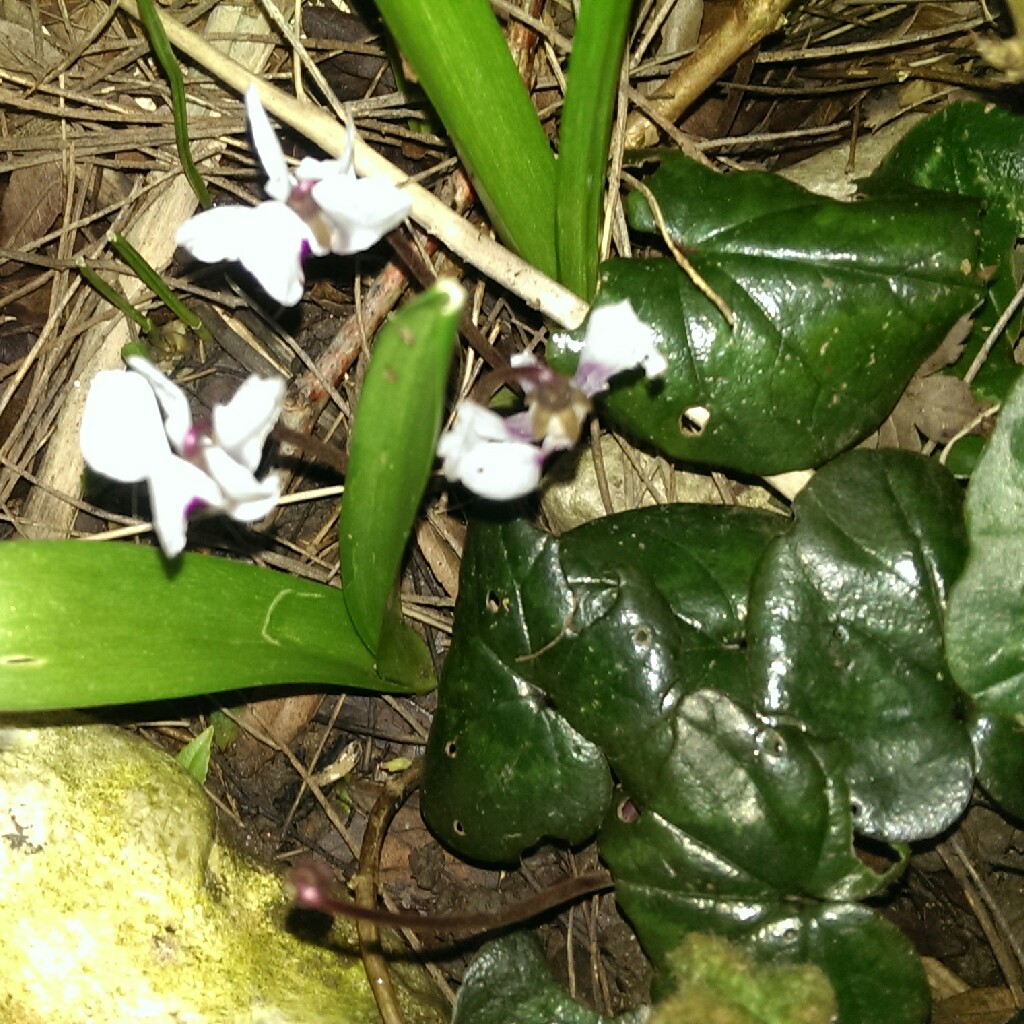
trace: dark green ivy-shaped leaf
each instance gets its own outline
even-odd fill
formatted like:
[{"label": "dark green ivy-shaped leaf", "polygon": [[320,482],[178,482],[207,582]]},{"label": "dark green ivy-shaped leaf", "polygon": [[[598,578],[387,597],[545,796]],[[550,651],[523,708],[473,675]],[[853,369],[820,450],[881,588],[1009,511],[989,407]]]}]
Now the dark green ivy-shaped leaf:
[{"label": "dark green ivy-shaped leaf", "polygon": [[[885,419],[918,366],[936,348],[955,321],[975,306],[984,294],[978,251],[979,201],[954,197],[939,203],[904,197],[845,204],[814,195],[778,177],[756,172],[721,175],[681,157],[670,157],[647,181],[674,241],[735,316],[733,326],[672,259],[614,260],[604,265],[597,305],[628,299],[640,318],[658,332],[669,367],[661,379],[618,383],[604,402],[618,426],[674,457],[764,474],[818,466],[872,431]],[[644,232],[657,229],[645,199],[635,192],[627,206],[633,225]],[[555,339],[549,356],[557,367],[568,370],[576,361],[570,346]]]},{"label": "dark green ivy-shaped leaf", "polygon": [[[954,103],[918,124],[898,143],[862,187],[871,194],[905,193],[912,187],[946,195],[933,195],[928,201],[941,205],[952,194],[986,200],[986,208],[981,224],[980,260],[991,273],[988,296],[976,319],[960,365],[965,370],[1017,290],[1017,276],[1012,258],[1017,238],[1024,233],[1024,118],[1004,108],[983,102]],[[1019,331],[1012,326],[988,356],[975,381],[975,388],[986,398],[1002,401],[1020,370],[1013,356],[1013,342]],[[1019,315],[1012,323],[1019,325]]]},{"label": "dark green ivy-shaped leaf", "polygon": [[848,793],[840,778],[830,777],[808,741],[796,727],[772,727],[719,692],[705,691],[689,695],[678,709],[672,771],[652,783],[641,801],[623,792],[599,837],[599,851],[616,879],[616,896],[656,966],[667,968],[667,956],[690,932],[710,932],[743,941],[764,961],[813,962],[825,971],[838,995],[841,1024],[921,1024],[927,1011],[927,989],[920,964],[906,940],[868,911],[849,902],[880,891],[903,866],[898,862],[885,875],[874,874],[853,852]]},{"label": "dark green ivy-shaped leaf", "polygon": [[[612,1024],[612,1020],[585,1008],[565,994],[552,977],[539,941],[533,935],[520,932],[503,937],[484,946],[469,967],[459,991],[452,1017],[452,1024]],[[615,1024],[638,1024],[647,1018],[646,1009],[614,1017]]]},{"label": "dark green ivy-shaped leaf", "polygon": [[658,778],[673,739],[673,709],[688,691],[710,687],[746,694],[745,659],[741,650],[748,584],[761,550],[789,521],[778,515],[750,510],[676,505],[626,514],[588,524],[556,540],[521,521],[474,524],[465,550],[453,642],[441,680],[439,699],[427,749],[421,808],[431,826],[453,849],[480,859],[508,861],[546,836],[579,843],[597,831],[610,798],[609,760],[621,779]]},{"label": "dark green ivy-shaped leaf", "polygon": [[946,666],[943,642],[946,597],[964,562],[965,540],[959,487],[936,461],[899,451],[857,451],[838,459],[820,471],[794,502],[795,526],[770,546],[752,584],[749,626],[751,681],[760,691],[760,709],[775,721],[800,722],[826,762],[847,778],[857,830],[894,843],[937,835],[957,818],[970,797],[974,771],[970,739],[957,713],[957,691]]},{"label": "dark green ivy-shaped leaf", "polygon": [[966,499],[967,527],[971,550],[964,573],[952,590],[946,633],[947,655],[956,681],[972,701],[971,725],[978,765],[979,782],[1011,813],[1024,816],[1024,628],[1024,589],[1021,584],[1024,561],[1024,377],[1014,387],[1000,413],[995,430],[971,480]]}]

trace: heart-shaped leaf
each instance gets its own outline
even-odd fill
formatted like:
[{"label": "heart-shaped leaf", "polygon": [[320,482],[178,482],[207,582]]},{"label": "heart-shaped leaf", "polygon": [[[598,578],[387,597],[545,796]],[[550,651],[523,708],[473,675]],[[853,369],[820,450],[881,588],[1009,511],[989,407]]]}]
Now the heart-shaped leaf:
[{"label": "heart-shaped leaf", "polygon": [[[644,380],[616,387],[604,403],[617,425],[673,456],[762,474],[818,466],[876,428],[890,411],[913,374],[959,317],[974,307],[984,295],[978,250],[979,201],[951,198],[940,204],[905,197],[846,204],[816,196],[772,175],[757,173],[721,175],[680,157],[672,157],[648,181],[672,238],[733,315],[733,326],[673,260],[614,260],[604,266],[598,305],[629,299],[639,318],[659,333],[669,369],[654,386]],[[628,208],[635,227],[656,229],[647,201],[635,193]],[[575,363],[570,344],[556,341],[549,356],[561,370]]]},{"label": "heart-shaped leaf", "polygon": [[[566,995],[552,977],[539,942],[533,935],[514,933],[489,943],[482,948],[467,971],[457,997],[451,1024],[509,1024],[513,1017],[516,1024],[612,1024],[612,1020],[587,1009]],[[615,1018],[616,1024],[638,1024],[647,1018],[646,1009]]]},{"label": "heart-shaped leaf", "polygon": [[[941,205],[952,194],[986,200],[986,208],[981,224],[980,261],[993,272],[986,301],[978,314],[960,366],[966,370],[1002,312],[1012,300],[1018,284],[1012,257],[1017,238],[1024,233],[1024,118],[992,103],[969,102],[952,104],[915,126],[894,148],[863,187],[872,194],[891,192],[905,195],[908,188],[920,188],[947,195],[935,195],[931,201]],[[978,392],[988,398],[1002,401],[1020,371],[1013,355],[1013,341],[1019,332],[1019,315],[1002,340],[991,350],[974,382]]]},{"label": "heart-shaped leaf", "polygon": [[1016,816],[1024,816],[1024,733],[1021,728],[1024,712],[1024,637],[1020,628],[1024,617],[1024,596],[1019,579],[1024,553],[1024,377],[1014,387],[1000,413],[996,427],[968,487],[966,506],[970,552],[966,568],[951,595],[946,635],[947,655],[957,683],[972,699],[971,730],[977,758],[979,781],[1001,805]]},{"label": "heart-shaped leaf", "polygon": [[453,848],[477,858],[508,861],[545,836],[580,842],[598,829],[611,793],[607,758],[621,778],[658,777],[675,728],[671,711],[685,693],[706,686],[746,691],[746,673],[741,644],[749,580],[764,545],[788,524],[784,517],[746,509],[668,506],[595,521],[556,540],[522,522],[474,524],[465,550],[453,642],[441,680],[439,702],[428,744],[421,807],[432,828]]},{"label": "heart-shaped leaf", "polygon": [[946,596],[964,561],[965,543],[959,489],[952,477],[935,461],[899,451],[857,451],[823,468],[794,502],[795,528],[771,545],[753,583],[749,624],[751,678],[760,691],[760,708],[775,721],[801,722],[825,759],[847,779],[858,830],[896,843],[936,835],[956,819],[969,799],[974,775],[970,740],[957,715],[957,693],[944,662],[943,636]]}]

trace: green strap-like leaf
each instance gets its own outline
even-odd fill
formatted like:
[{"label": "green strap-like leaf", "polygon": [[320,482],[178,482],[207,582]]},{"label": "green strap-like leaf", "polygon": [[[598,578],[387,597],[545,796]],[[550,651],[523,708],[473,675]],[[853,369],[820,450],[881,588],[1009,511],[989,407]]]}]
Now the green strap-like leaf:
[{"label": "green strap-like leaf", "polygon": [[555,277],[554,206],[555,161],[537,114],[513,61],[496,18],[486,0],[376,0],[378,8],[458,150],[499,235],[525,259],[550,276]]},{"label": "green strap-like leaf", "polygon": [[[413,689],[380,677],[348,614],[342,591],[265,569],[208,556],[185,554],[170,567],[157,549],[118,544],[11,541],[0,545],[0,710],[17,711],[132,703],[283,683],[324,684],[374,690]],[[419,689],[429,689],[433,679],[420,679]]]},{"label": "green strap-like leaf", "polygon": [[[388,611],[404,553],[434,459],[443,410],[448,371],[465,292],[455,282],[441,281],[390,318],[377,335],[371,362],[362,387],[351,438],[346,486],[338,525],[342,579],[351,618],[368,649],[379,654]],[[393,645],[403,633],[396,624],[387,631]]]},{"label": "green strap-like leaf", "polygon": [[565,99],[561,117],[555,206],[558,280],[581,296],[591,300],[596,286],[599,257],[599,237],[604,201],[608,152],[613,112],[619,88],[619,75],[633,0],[590,0],[580,5],[566,80]]}]

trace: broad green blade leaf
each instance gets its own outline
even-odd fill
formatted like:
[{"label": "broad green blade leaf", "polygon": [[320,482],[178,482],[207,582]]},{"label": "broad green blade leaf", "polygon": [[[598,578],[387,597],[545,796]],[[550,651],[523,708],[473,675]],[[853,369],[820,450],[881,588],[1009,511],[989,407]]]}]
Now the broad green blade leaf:
[{"label": "broad green blade leaf", "polygon": [[683,694],[707,685],[746,691],[745,661],[740,650],[749,581],[759,554],[788,522],[783,517],[751,510],[678,505],[629,513],[590,523],[556,540],[522,522],[473,525],[464,555],[453,642],[440,685],[439,703],[428,743],[421,807],[430,825],[452,847],[475,858],[507,861],[546,835],[575,843],[586,839],[600,824],[611,792],[606,757],[621,779],[659,782],[676,727],[672,714]]},{"label": "broad green blade leaf", "polygon": [[524,258],[553,278],[556,272],[554,229],[555,161],[537,114],[508,50],[498,22],[486,0],[377,0],[377,7],[461,155],[499,236]]},{"label": "broad green blade leaf", "polygon": [[738,945],[713,935],[688,934],[681,947],[670,954],[670,969],[678,990],[658,1005],[650,1019],[650,1024],[781,1024],[832,1024],[837,1010],[835,994],[826,976],[819,968],[809,965],[760,965]]},{"label": "broad green blade leaf", "polygon": [[186,554],[169,567],[158,550],[120,544],[15,541],[0,544],[0,711],[18,711],[133,703],[283,683],[324,684],[383,691],[411,690],[374,673],[374,660],[356,632],[340,590],[227,559]]},{"label": "broad green blade leaf", "polygon": [[990,442],[976,469],[967,492],[966,508],[970,553],[964,573],[952,591],[946,634],[946,646],[950,667],[959,686],[974,699],[979,715],[1002,715],[1020,722],[1024,710],[1024,590],[1020,584],[1024,559],[1024,378],[1014,386],[1002,409]]},{"label": "broad green blade leaf", "polygon": [[211,724],[181,749],[175,756],[175,760],[200,784],[204,784],[208,773],[212,746],[215,730]]},{"label": "broad green blade leaf", "polygon": [[[957,319],[976,305],[984,293],[978,251],[979,202],[954,197],[940,204],[906,198],[844,204],[813,195],[781,179],[760,172],[720,175],[681,158],[672,158],[648,180],[675,241],[736,318],[734,328],[673,260],[615,260],[604,265],[598,304],[630,300],[639,318],[659,332],[670,369],[654,384],[644,379],[614,387],[604,406],[620,428],[657,446],[669,456],[762,474],[818,466],[876,428],[888,414],[918,366],[934,350]],[[633,222],[644,231],[654,229],[654,220],[638,193],[629,204]],[[571,369],[577,357],[556,339],[551,360],[561,369]]]},{"label": "broad green blade leaf", "polygon": [[[340,561],[346,599],[353,622],[367,647],[378,654],[387,611],[412,526],[434,461],[455,335],[465,292],[454,282],[442,281],[403,308],[383,326],[377,336],[371,362],[362,387],[351,438],[346,486],[339,521]],[[390,637],[409,635],[389,630]]]},{"label": "broad green blade leaf", "polygon": [[[894,191],[904,193],[913,187],[987,200],[981,226],[981,261],[993,271],[988,296],[977,318],[960,366],[966,369],[999,316],[1012,299],[1018,284],[1012,258],[1017,238],[1024,233],[1024,118],[1002,107],[982,102],[954,103],[915,126],[893,150],[862,187],[873,194]],[[978,392],[988,398],[1002,401],[1020,370],[1013,356],[1013,344],[1019,332],[1019,315],[988,357],[975,382]],[[948,201],[948,194],[930,198],[938,204]]]},{"label": "broad green blade leaf", "polygon": [[[539,942],[534,936],[519,932],[504,937],[483,946],[467,971],[456,1000],[451,1024],[584,1024],[611,1024],[611,1020],[585,1008],[562,992],[552,977]],[[646,1010],[614,1018],[617,1024],[630,1024],[646,1020]]]},{"label": "broad green blade leaf", "polygon": [[580,5],[566,80],[565,98],[561,117],[555,205],[558,280],[584,298],[591,299],[596,288],[607,163],[613,111],[618,93],[620,69],[633,0],[592,0]]},{"label": "broad green blade leaf", "polygon": [[933,460],[899,451],[855,451],[822,469],[794,502],[796,522],[791,532],[771,545],[752,584],[749,626],[751,674],[764,713],[781,722],[800,721],[831,768],[847,778],[858,831],[895,843],[937,835],[957,818],[970,798],[974,765],[968,735],[957,713],[957,694],[944,662],[943,633],[946,596],[964,561],[965,543],[959,488],[947,472]]}]

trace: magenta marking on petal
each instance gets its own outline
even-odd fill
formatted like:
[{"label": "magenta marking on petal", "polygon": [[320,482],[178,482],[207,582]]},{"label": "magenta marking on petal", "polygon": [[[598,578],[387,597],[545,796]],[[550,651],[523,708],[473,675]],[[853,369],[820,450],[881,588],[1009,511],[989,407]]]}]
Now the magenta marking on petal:
[{"label": "magenta marking on petal", "polygon": [[311,254],[311,247],[307,239],[303,238],[300,243],[299,252],[299,259],[300,263],[304,263]]},{"label": "magenta marking on petal", "polygon": [[189,429],[182,441],[180,453],[183,458],[192,461],[197,456],[204,440],[209,437],[212,430],[212,423],[207,420],[200,420],[193,424]]},{"label": "magenta marking on petal", "polygon": [[208,503],[199,497],[194,497],[185,505],[184,514],[187,521],[204,510],[209,507]]}]

